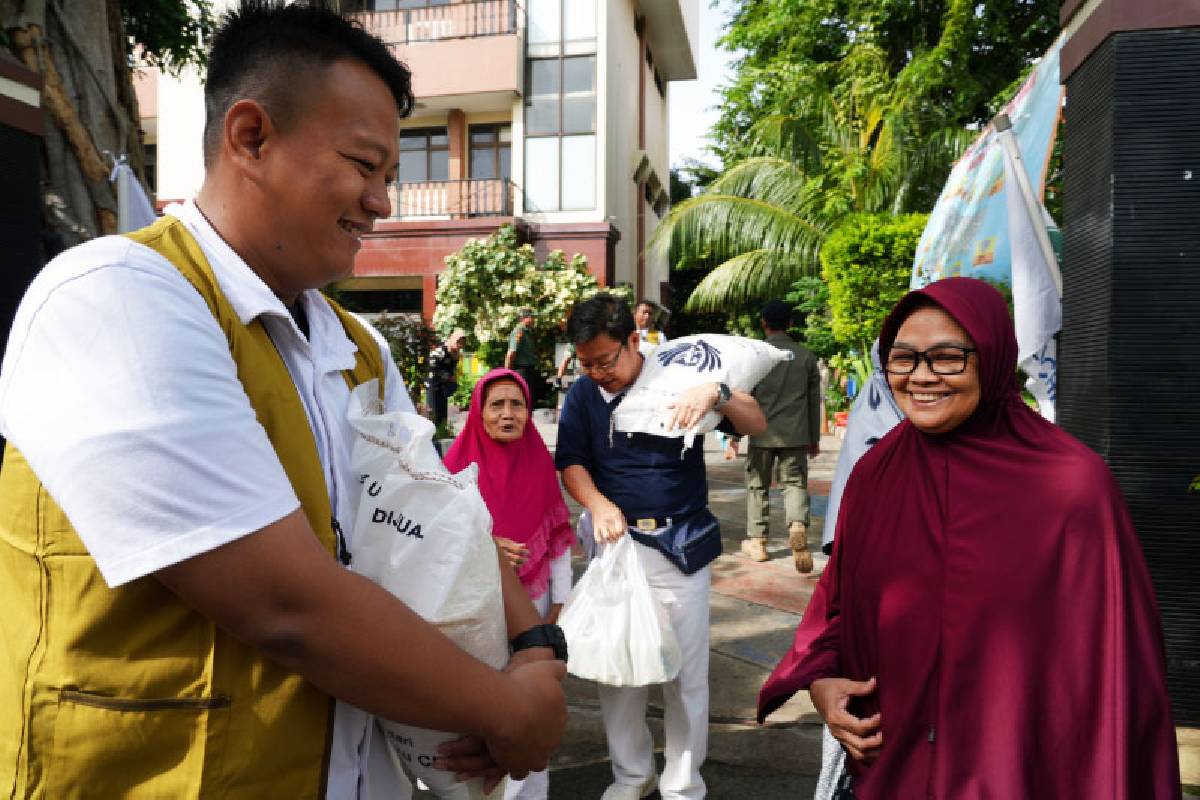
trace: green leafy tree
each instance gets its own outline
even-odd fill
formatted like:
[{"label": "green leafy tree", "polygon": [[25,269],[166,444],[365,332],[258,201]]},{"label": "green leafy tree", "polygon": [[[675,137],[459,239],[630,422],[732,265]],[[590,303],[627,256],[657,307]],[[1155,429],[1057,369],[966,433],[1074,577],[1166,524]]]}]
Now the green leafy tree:
[{"label": "green leafy tree", "polygon": [[131,166],[144,181],[144,149],[141,140],[137,102],[133,85],[135,52],[140,63],[177,71],[190,64],[203,64],[206,42],[214,26],[211,0],[61,0],[0,0],[0,28],[7,32],[3,44],[26,66],[43,77],[42,100],[48,122],[43,140],[44,226],[69,246],[101,234],[116,232],[116,196],[108,180],[112,165],[105,154],[127,154]]},{"label": "green leafy tree", "polygon": [[811,99],[821,118],[820,128],[810,130],[801,117],[772,116],[760,121],[751,133],[755,154],[729,168],[701,194],[676,205],[656,231],[650,243],[679,268],[698,267],[710,270],[690,294],[685,310],[703,312],[744,308],[785,293],[798,278],[818,275],[821,244],[849,213],[908,211],[922,197],[914,188],[914,179],[928,173],[931,163],[950,165],[968,141],[966,132],[946,131],[915,148],[905,145],[915,139],[905,115],[864,96],[841,104],[828,93]]},{"label": "green leafy tree", "polygon": [[[472,349],[490,366],[502,366],[509,335],[519,321],[518,314],[524,306],[534,310],[533,342],[543,374],[551,374],[554,343],[560,337],[569,311],[577,303],[600,291],[597,281],[587,269],[586,259],[578,253],[568,261],[561,251],[552,251],[541,265],[537,261],[532,246],[521,243],[515,226],[505,225],[487,239],[471,239],[456,253],[446,257],[446,267],[439,277],[433,325],[442,336],[460,327],[468,334],[467,348]],[[629,299],[628,288],[608,289]]]},{"label": "green leafy tree", "polygon": [[908,291],[913,258],[928,216],[922,214],[896,215],[852,215],[827,238],[821,254],[822,274],[829,291],[830,329],[836,340],[846,348],[853,348],[860,354],[867,354],[884,320],[897,301]]},{"label": "green leafy tree", "polygon": [[814,91],[831,89],[841,100],[852,91],[874,90],[887,94],[893,82],[899,83],[909,112],[935,120],[934,128],[985,123],[998,109],[997,98],[1010,95],[1009,86],[1049,47],[1058,31],[1059,0],[765,0],[736,1],[721,46],[739,55],[733,79],[722,91],[721,115],[713,132],[714,150],[727,164],[746,156],[747,134],[760,119],[802,108]]}]

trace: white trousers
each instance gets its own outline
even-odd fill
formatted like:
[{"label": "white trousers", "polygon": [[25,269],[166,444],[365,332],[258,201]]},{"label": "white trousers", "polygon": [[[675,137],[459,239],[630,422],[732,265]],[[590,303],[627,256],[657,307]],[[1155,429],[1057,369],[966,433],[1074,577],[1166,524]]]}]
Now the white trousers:
[{"label": "white trousers", "polygon": [[[549,770],[538,772],[532,772],[523,780],[516,780],[510,777],[507,782],[504,794],[504,800],[547,800],[549,784]],[[551,591],[548,590],[532,601],[540,616],[544,619],[549,610],[551,603]]]},{"label": "white trousers", "polygon": [[[682,652],[682,667],[676,679],[662,686],[664,701],[665,767],[658,784],[663,800],[701,800],[707,792],[699,770],[707,751],[709,696],[708,678],[709,656],[709,610],[710,568],[706,567],[690,575],[684,575],[664,555],[639,543],[636,547],[654,597],[665,606]],[[615,783],[643,786],[654,773],[653,740],[645,719],[648,687],[597,686]]]}]

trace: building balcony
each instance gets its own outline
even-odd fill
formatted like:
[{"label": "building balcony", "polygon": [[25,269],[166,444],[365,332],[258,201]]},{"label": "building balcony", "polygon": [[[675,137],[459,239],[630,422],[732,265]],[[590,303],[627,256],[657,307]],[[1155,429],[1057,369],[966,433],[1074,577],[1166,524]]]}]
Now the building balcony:
[{"label": "building balcony", "polygon": [[366,0],[364,9],[353,14],[367,30],[381,38],[413,74],[413,92],[419,102],[418,109],[443,109],[458,108],[470,111],[496,111],[509,109],[522,90],[522,65],[521,20],[517,0],[475,0],[409,9],[379,10],[383,0]]},{"label": "building balcony", "polygon": [[511,217],[513,212],[515,185],[508,179],[465,179],[459,180],[408,182],[397,183],[391,188],[392,219],[400,221],[414,220],[461,219],[480,217]]},{"label": "building balcony", "polygon": [[516,0],[472,0],[472,1],[405,9],[377,10],[382,3],[364,2],[363,6],[371,6],[353,14],[368,30],[390,45],[398,46],[412,43],[515,34],[518,29],[518,17]]}]

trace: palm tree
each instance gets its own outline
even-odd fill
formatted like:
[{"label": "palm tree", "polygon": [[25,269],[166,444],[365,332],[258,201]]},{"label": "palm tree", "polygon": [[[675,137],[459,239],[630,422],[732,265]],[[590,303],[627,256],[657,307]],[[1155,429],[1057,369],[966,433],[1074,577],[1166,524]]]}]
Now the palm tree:
[{"label": "palm tree", "polygon": [[819,275],[818,255],[822,241],[848,214],[858,212],[906,212],[919,199],[933,172],[937,186],[972,134],[948,128],[922,137],[906,102],[882,101],[853,92],[841,102],[825,91],[814,94],[810,106],[791,116],[776,115],[763,119],[750,130],[755,155],[730,167],[705,192],[674,207],[655,232],[649,246],[672,263],[716,263],[715,268],[699,283],[686,304],[687,311],[717,311],[780,295],[799,277]]}]

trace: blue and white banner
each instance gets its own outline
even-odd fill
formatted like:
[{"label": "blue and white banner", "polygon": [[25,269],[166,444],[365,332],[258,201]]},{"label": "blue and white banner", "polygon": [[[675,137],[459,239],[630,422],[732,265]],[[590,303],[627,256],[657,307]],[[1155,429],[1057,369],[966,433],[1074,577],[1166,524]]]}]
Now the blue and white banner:
[{"label": "blue and white banner", "polygon": [[1012,128],[1001,130],[990,123],[955,165],[924,230],[915,257],[910,287],[919,288],[946,277],[965,275],[1011,286],[1020,365],[1029,377],[1027,387],[1037,401],[1043,417],[1055,420],[1056,374],[1057,357],[1054,336],[1061,327],[1061,288],[1057,260],[1046,231],[1055,227],[1041,203],[1048,165],[1061,112],[1063,91],[1059,81],[1060,36],[1001,114],[1007,115]]},{"label": "blue and white banner", "polygon": [[[1003,150],[998,139],[999,133],[989,124],[956,164],[934,208],[918,245],[911,284],[911,288],[919,288],[942,278],[960,275],[1011,284],[1011,258],[1006,195],[1010,187],[1004,176]],[[1063,92],[1059,79],[1060,38],[1044,56],[1018,93],[1003,111],[1009,117],[1032,186],[1038,199],[1042,199],[1047,169],[1060,115]]]}]

